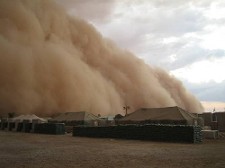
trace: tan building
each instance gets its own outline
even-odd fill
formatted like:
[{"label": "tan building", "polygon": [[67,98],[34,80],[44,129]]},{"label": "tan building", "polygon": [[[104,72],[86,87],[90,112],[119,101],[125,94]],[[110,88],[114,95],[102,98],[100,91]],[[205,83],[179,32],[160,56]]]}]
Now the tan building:
[{"label": "tan building", "polygon": [[211,129],[222,131],[225,131],[225,112],[216,112],[212,113],[210,112],[206,112],[208,113],[203,113],[198,115],[204,119],[204,125],[207,126],[211,127]]}]

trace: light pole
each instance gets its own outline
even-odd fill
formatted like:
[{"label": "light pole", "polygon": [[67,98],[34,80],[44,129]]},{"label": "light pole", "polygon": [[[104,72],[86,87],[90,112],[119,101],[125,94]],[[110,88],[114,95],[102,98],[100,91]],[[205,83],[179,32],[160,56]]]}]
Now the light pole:
[{"label": "light pole", "polygon": [[123,108],[124,111],[125,109],[125,117],[127,114],[128,109],[129,109],[131,108],[127,105],[126,104]]}]

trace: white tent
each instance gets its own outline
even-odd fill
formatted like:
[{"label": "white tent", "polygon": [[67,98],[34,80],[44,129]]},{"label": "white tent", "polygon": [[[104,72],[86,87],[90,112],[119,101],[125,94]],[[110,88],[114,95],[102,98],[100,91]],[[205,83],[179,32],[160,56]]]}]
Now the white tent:
[{"label": "white tent", "polygon": [[27,115],[21,115],[17,117],[15,117],[11,120],[13,121],[16,122],[23,122],[25,120],[29,120],[27,121],[32,122],[34,120],[41,122],[46,122],[48,121],[44,119],[37,116],[33,114],[29,114]]}]

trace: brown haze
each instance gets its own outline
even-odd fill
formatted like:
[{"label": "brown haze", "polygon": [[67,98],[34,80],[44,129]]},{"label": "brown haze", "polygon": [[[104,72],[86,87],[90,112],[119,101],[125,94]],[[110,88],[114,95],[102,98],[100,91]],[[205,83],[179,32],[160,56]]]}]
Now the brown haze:
[{"label": "brown haze", "polygon": [[92,25],[80,19],[69,17],[62,8],[52,1],[42,0],[37,0],[33,1],[27,0],[0,0],[0,115],[10,112],[25,113],[33,113],[41,115],[49,115],[60,112],[84,110],[96,114],[100,114],[104,115],[109,114],[123,113],[123,106],[127,103],[131,108],[129,112],[141,107],[160,107],[173,106],[177,105],[191,112],[202,112],[202,107],[199,101],[184,88],[182,83],[161,69],[151,67],[136,57],[130,52],[120,49],[112,42],[103,38],[95,29]]}]

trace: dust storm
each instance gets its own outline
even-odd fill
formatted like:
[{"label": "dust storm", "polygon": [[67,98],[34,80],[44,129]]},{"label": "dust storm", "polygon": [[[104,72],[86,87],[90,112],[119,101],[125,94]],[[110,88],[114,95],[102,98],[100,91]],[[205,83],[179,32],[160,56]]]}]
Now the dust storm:
[{"label": "dust storm", "polygon": [[16,0],[14,1],[0,0],[0,115],[12,112],[27,114],[32,113],[40,115],[50,115],[61,112],[76,111],[86,111],[96,114],[106,115],[111,114],[123,113],[123,106],[128,104],[131,108],[129,113],[141,107],[150,107],[154,108],[158,107],[179,106],[191,112],[202,112],[203,108],[200,102],[188,91],[184,87],[180,81],[163,70],[147,64],[129,51],[122,49],[110,40],[105,38],[89,23],[79,18],[69,16],[63,8],[52,0],[37,0],[33,1],[27,0]]}]

